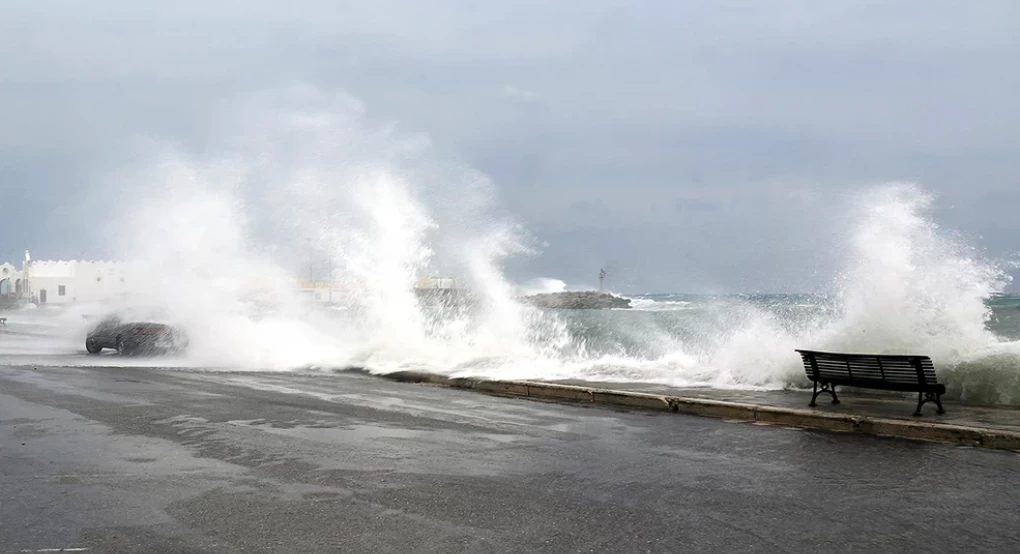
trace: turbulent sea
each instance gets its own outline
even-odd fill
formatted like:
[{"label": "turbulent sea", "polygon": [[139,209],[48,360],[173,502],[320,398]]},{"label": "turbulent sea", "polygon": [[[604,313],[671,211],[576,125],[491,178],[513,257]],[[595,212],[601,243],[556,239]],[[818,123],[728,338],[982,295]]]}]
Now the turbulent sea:
[{"label": "turbulent sea", "polygon": [[[499,205],[496,185],[476,170],[437,156],[426,138],[369,124],[358,101],[305,88],[267,93],[236,104],[236,113],[224,114],[223,136],[210,136],[208,151],[196,156],[159,143],[131,158],[140,162],[96,181],[88,197],[120,199],[96,212],[94,244],[109,245],[108,257],[132,262],[125,293],[136,302],[165,307],[193,338],[186,358],[143,363],[214,370],[317,371],[356,367],[379,373],[408,369],[497,378],[659,383],[669,386],[764,389],[802,386],[805,382],[795,347],[843,351],[926,354],[932,356],[951,396],[977,402],[1020,404],[1020,299],[1000,294],[1009,287],[1010,264],[992,258],[934,220],[936,197],[914,183],[868,185],[826,202],[832,245],[816,253],[839,268],[817,279],[828,295],[631,295],[633,309],[578,311],[536,309],[516,301],[525,285],[514,282],[503,269],[516,258],[541,257],[540,239]],[[106,308],[80,304],[66,310],[40,309],[9,313],[9,328],[0,334],[0,363],[135,364],[143,361],[84,355],[85,316]],[[473,307],[424,305],[413,289],[421,277],[452,277],[480,300]],[[341,279],[331,308],[312,305],[294,287],[296,268],[311,270],[312,261]],[[538,275],[538,281],[560,284],[555,275]]]},{"label": "turbulent sea", "polygon": [[[81,314],[100,311],[100,306],[22,310],[5,314],[12,323],[0,337],[0,364],[44,363],[60,365],[150,365],[221,371],[325,371],[356,367],[379,373],[408,369],[498,378],[553,380],[575,379],[623,384],[627,382],[732,389],[777,389],[806,385],[795,348],[818,348],[844,351],[928,354],[934,356],[941,378],[949,387],[949,396],[984,403],[1020,404],[1020,296],[997,295],[981,303],[986,308],[984,328],[969,337],[958,334],[967,326],[950,327],[916,319],[903,326],[852,321],[838,298],[821,295],[725,295],[651,294],[631,296],[633,309],[527,311],[539,327],[552,334],[535,338],[534,348],[511,353],[496,344],[487,348],[502,355],[477,355],[480,344],[450,342],[438,334],[400,349],[390,344],[351,344],[344,334],[331,341],[322,334],[354,326],[359,315],[348,310],[304,305],[301,319],[278,309],[245,311],[214,315],[216,329],[193,322],[191,332],[201,332],[193,353],[177,359],[122,359],[112,355],[86,356],[81,340],[86,329]],[[443,320],[469,321],[474,315],[422,307],[422,312],[435,320],[431,333],[441,330]],[[431,341],[435,350],[422,349]],[[927,308],[913,313],[932,314]]]},{"label": "turbulent sea", "polygon": [[[950,384],[950,395],[978,402],[1019,404],[1020,394],[1020,296],[996,294],[982,302],[984,326],[971,326],[948,320],[947,306],[903,306],[875,311],[874,317],[856,321],[838,297],[821,295],[764,294],[737,295],[650,294],[633,296],[632,310],[561,312],[572,337],[584,345],[586,354],[602,361],[586,369],[588,379],[653,382],[681,386],[706,386],[724,388],[768,388],[804,385],[802,369],[793,348],[812,348],[842,351],[928,354],[935,358],[941,378]],[[902,323],[881,319],[882,315],[903,318]]]}]

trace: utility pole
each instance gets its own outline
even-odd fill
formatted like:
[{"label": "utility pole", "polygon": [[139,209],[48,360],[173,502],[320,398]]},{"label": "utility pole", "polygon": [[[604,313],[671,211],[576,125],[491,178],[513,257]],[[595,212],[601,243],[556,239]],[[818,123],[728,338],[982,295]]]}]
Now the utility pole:
[{"label": "utility pole", "polygon": [[603,292],[604,290],[604,280],[606,276],[606,272],[604,269],[600,269],[599,278],[599,292]]}]

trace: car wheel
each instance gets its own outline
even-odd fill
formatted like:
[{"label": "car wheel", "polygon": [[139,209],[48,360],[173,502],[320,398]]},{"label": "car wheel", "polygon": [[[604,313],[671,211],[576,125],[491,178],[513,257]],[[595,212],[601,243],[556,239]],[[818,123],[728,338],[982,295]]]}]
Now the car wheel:
[{"label": "car wheel", "polygon": [[90,337],[86,339],[85,344],[86,351],[90,354],[94,355],[98,354],[102,351],[102,347],[98,345],[95,339]]}]

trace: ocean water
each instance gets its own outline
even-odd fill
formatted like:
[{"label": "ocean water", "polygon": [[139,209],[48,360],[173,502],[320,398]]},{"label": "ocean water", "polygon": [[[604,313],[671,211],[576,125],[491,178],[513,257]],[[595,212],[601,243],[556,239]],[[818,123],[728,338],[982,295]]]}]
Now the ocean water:
[{"label": "ocean water", "polygon": [[[720,388],[778,388],[807,386],[799,358],[792,348],[810,348],[852,352],[874,352],[933,355],[942,380],[950,384],[949,396],[976,402],[1018,404],[1020,394],[1020,296],[995,295],[981,302],[985,308],[984,330],[969,336],[960,334],[973,331],[969,326],[921,319],[893,329],[864,322],[857,324],[850,322],[839,298],[831,295],[781,294],[733,295],[651,294],[633,296],[633,310],[559,312],[575,342],[583,344],[588,359],[601,360],[580,371],[590,379],[616,381],[646,381],[679,386],[704,386]],[[932,315],[926,308],[913,313]],[[881,334],[884,329],[904,335]]]},{"label": "ocean water", "polygon": [[[805,382],[795,348],[932,355],[952,396],[976,402],[1020,404],[1020,301],[1001,294],[1009,283],[1006,268],[934,221],[935,197],[916,183],[891,183],[862,187],[848,201],[831,204],[848,226],[837,230],[842,245],[840,270],[824,279],[827,295],[634,295],[631,310],[560,311],[531,308],[517,301],[520,291],[563,289],[555,275],[539,275],[523,283],[512,282],[502,270],[511,259],[541,255],[540,239],[498,204],[497,185],[476,170],[438,155],[426,137],[370,124],[356,99],[307,88],[268,92],[237,103],[221,124],[223,134],[209,137],[209,151],[195,155],[161,143],[148,143],[132,158],[142,162],[97,180],[93,197],[121,199],[96,222],[96,244],[112,245],[108,256],[133,262],[127,278],[131,302],[165,307],[192,336],[192,350],[180,359],[143,361],[83,355],[84,315],[101,312],[110,306],[78,305],[66,310],[36,309],[10,314],[11,327],[0,336],[0,363],[137,364],[217,370],[318,371],[356,367],[379,373],[410,369],[507,379],[570,379],[726,388],[770,389],[800,386]],[[471,305],[424,303],[412,288],[421,277],[453,277],[479,300]],[[344,283],[334,292],[335,307],[316,306],[294,288],[294,278],[327,270]]]},{"label": "ocean water", "polygon": [[[290,314],[282,305],[267,303],[235,311],[231,320],[218,319],[219,329],[208,330],[191,353],[177,358],[121,358],[114,355],[87,356],[82,343],[87,324],[81,315],[98,313],[112,306],[87,305],[6,312],[11,324],[0,336],[0,363],[74,365],[146,365],[220,371],[321,371],[357,367],[377,373],[413,369],[467,376],[546,380],[579,379],[620,384],[631,382],[730,389],[776,389],[807,386],[795,348],[819,348],[845,351],[929,354],[934,356],[941,379],[949,385],[949,397],[984,403],[1020,405],[1020,296],[996,295],[982,302],[986,309],[984,342],[969,343],[951,335],[925,334],[928,322],[914,322],[917,335],[900,341],[848,324],[839,299],[828,295],[782,294],[739,295],[645,294],[631,296],[633,309],[595,310],[534,310],[535,328],[551,331],[549,335],[535,334],[535,348],[509,353],[495,345],[457,344],[457,339],[439,334],[453,320],[468,326],[488,309],[484,306],[462,307],[422,304],[420,308],[426,327],[422,339],[433,344],[435,351],[410,350],[384,342],[352,345],[347,334],[363,315],[343,306],[301,305],[302,315]],[[255,347],[245,344],[242,351],[230,351],[254,337],[277,337]],[[315,326],[322,335],[309,336],[300,332],[303,325]],[[472,331],[465,327],[460,336],[470,339]],[[331,340],[327,328],[340,334]]]}]

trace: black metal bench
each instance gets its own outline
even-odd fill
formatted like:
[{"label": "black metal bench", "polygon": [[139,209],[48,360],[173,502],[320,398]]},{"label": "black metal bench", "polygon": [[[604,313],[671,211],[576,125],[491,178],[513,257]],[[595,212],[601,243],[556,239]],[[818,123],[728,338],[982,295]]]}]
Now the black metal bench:
[{"label": "black metal bench", "polygon": [[809,406],[815,407],[818,394],[829,393],[832,397],[832,404],[840,404],[835,390],[837,385],[893,391],[918,392],[918,403],[914,415],[922,416],[921,407],[928,402],[934,402],[937,406],[937,414],[945,414],[940,398],[945,392],[945,385],[937,383],[934,365],[930,357],[910,355],[845,354],[797,349],[803,361],[807,376],[814,384],[813,395]]}]

